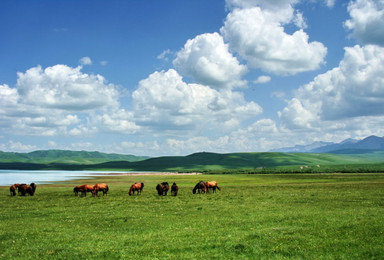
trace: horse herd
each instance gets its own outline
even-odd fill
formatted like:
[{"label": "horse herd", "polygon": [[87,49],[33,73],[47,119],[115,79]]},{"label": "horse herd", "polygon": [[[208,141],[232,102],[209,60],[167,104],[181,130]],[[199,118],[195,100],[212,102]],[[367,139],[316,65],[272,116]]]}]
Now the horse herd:
[{"label": "horse herd", "polygon": [[[75,186],[73,190],[76,197],[80,194],[85,197],[87,195],[87,191],[91,193],[93,197],[98,196],[99,191],[103,192],[103,196],[108,194],[109,188],[107,184],[103,183],[99,183],[94,185],[83,185]],[[216,181],[208,181],[210,182],[199,181],[192,190],[193,194],[200,193],[209,193],[211,190],[214,194],[217,190],[221,190],[218,185]],[[16,196],[16,189],[21,196],[28,194],[33,197],[36,189],[36,183],[31,183],[30,185],[24,184],[15,184],[10,187],[10,192],[11,196]],[[179,188],[175,182],[173,183],[171,187],[169,186],[168,182],[164,182],[157,184],[156,189],[159,196],[166,196],[170,188],[171,189],[171,195],[177,196]],[[128,193],[131,196],[135,194],[140,195],[144,187],[144,183],[135,183],[130,186]]]},{"label": "horse herd", "polygon": [[23,184],[18,184],[18,183],[10,186],[10,195],[12,196],[16,196],[16,191],[17,189],[17,193],[21,195],[22,196],[26,196],[24,195],[28,194],[31,196],[33,196],[36,190],[36,184],[34,183],[29,184],[31,185]]},{"label": "horse herd", "polygon": [[[87,192],[91,192],[93,197],[98,195],[98,191],[103,191],[103,196],[108,194],[109,188],[107,184],[101,183],[102,184],[88,185],[84,185],[76,186],[73,190],[76,197],[80,191],[83,196],[86,196]],[[193,194],[200,193],[209,193],[211,190],[214,194],[217,190],[221,190],[216,181],[212,181],[208,182],[200,181],[195,186],[193,190],[192,189]],[[159,196],[166,196],[170,188],[172,196],[177,196],[179,188],[175,181],[171,187],[168,182],[163,182],[156,185],[156,190]],[[135,183],[131,185],[128,194],[131,196],[135,195],[140,195],[144,187],[144,183]]]}]

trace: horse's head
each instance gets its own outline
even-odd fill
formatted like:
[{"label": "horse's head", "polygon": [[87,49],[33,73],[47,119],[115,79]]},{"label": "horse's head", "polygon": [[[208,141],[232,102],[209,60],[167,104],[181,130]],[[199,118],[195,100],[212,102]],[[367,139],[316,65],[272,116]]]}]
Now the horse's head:
[{"label": "horse's head", "polygon": [[94,185],[91,192],[92,192],[92,196],[97,196],[98,189],[98,185],[96,185],[98,184]]},{"label": "horse's head", "polygon": [[33,192],[37,191],[36,190],[36,184],[35,183],[31,183],[30,186]]}]

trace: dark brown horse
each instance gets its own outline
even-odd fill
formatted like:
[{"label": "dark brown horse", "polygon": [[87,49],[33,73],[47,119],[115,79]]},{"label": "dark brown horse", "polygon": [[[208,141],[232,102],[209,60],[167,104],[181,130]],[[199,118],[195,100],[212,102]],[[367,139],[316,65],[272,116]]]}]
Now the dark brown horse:
[{"label": "dark brown horse", "polygon": [[12,196],[16,196],[16,191],[20,185],[23,185],[21,184],[17,184],[19,183],[15,184],[14,184],[10,186],[10,195]]},{"label": "dark brown horse", "polygon": [[212,191],[214,194],[216,191],[217,188],[220,192],[221,190],[219,186],[218,186],[216,181],[209,181],[211,182],[206,182],[205,184],[205,188],[207,192]]},{"label": "dark brown horse", "polygon": [[98,191],[102,191],[103,192],[103,196],[108,194],[109,188],[107,184],[103,183],[99,184],[95,184],[92,192],[94,197],[98,195]]},{"label": "dark brown horse", "polygon": [[158,195],[162,196],[166,196],[169,189],[169,185],[168,182],[162,182],[162,183],[157,185],[156,187],[157,193],[158,191]]},{"label": "dark brown horse", "polygon": [[203,181],[199,181],[201,182],[198,182],[195,186],[193,190],[193,194],[196,194],[196,192],[201,193],[205,193],[206,191],[205,182]]},{"label": "dark brown horse", "polygon": [[173,196],[177,196],[178,192],[178,188],[179,189],[176,183],[174,182],[172,186],[171,187],[171,193]]},{"label": "dark brown horse", "polygon": [[34,183],[29,184],[31,185],[24,184],[20,184],[18,187],[18,192],[19,192],[21,196],[25,196],[27,193],[31,196],[33,196],[36,190],[36,184]]},{"label": "dark brown horse", "polygon": [[137,195],[140,195],[143,189],[144,185],[144,183],[136,183],[132,184],[128,193],[130,196],[134,195],[135,191],[137,192]]},{"label": "dark brown horse", "polygon": [[85,197],[87,194],[87,192],[91,192],[93,196],[93,193],[94,185],[78,185],[80,186],[75,186],[73,190],[75,194],[75,196],[78,196],[78,193],[81,192],[81,194]]}]

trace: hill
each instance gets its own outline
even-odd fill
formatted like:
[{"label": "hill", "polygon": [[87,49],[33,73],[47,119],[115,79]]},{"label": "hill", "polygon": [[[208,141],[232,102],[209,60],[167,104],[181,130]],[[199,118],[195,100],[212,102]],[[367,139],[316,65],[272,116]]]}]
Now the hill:
[{"label": "hill", "polygon": [[94,152],[84,151],[55,150],[39,150],[32,152],[28,153],[24,153],[4,152],[0,151],[0,162],[5,163],[23,163],[46,164],[52,164],[56,163],[65,164],[95,164],[113,161],[120,161],[122,160],[132,162],[148,159],[150,157],[130,155],[114,154],[103,153],[95,151]]},{"label": "hill", "polygon": [[[371,158],[365,154],[364,156],[358,155],[320,154],[296,153],[272,153],[268,152],[254,153],[230,153],[226,154],[210,153],[205,152],[203,153],[197,153],[186,156],[168,156],[152,158],[139,161],[116,160],[99,163],[90,164],[68,163],[64,160],[47,163],[35,162],[0,162],[0,169],[17,169],[52,170],[56,169],[67,170],[115,170],[138,171],[207,171],[243,170],[260,171],[269,168],[275,169],[285,167],[292,171],[296,171],[304,166],[311,168],[322,167],[321,170],[329,166],[337,166],[369,164],[373,164],[383,162],[379,154]],[[118,156],[113,158],[119,158]]]}]

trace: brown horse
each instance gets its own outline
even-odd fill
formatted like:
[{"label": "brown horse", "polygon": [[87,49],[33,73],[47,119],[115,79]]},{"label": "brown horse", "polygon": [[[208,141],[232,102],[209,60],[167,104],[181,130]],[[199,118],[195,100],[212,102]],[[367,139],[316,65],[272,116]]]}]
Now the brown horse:
[{"label": "brown horse", "polygon": [[209,181],[211,182],[206,182],[205,184],[205,188],[208,193],[211,189],[214,194],[216,191],[217,188],[220,192],[221,190],[219,186],[218,186],[216,181]]},{"label": "brown horse", "polygon": [[201,193],[206,193],[206,191],[205,182],[201,181],[199,182],[195,185],[195,186],[193,190],[193,194],[196,194],[196,192]]},{"label": "brown horse", "polygon": [[95,184],[92,192],[93,196],[97,196],[98,195],[98,191],[102,191],[103,192],[103,196],[108,194],[109,188],[107,184],[103,183],[100,184]]},{"label": "brown horse", "polygon": [[19,183],[15,184],[14,184],[10,186],[10,195],[12,196],[16,196],[16,191],[19,187],[21,184],[17,184]]},{"label": "brown horse", "polygon": [[137,192],[137,195],[140,195],[143,189],[144,185],[144,183],[136,183],[132,184],[128,193],[130,196],[134,195],[135,191]]},{"label": "brown horse", "polygon": [[169,185],[168,182],[162,182],[162,183],[157,185],[156,187],[157,193],[158,191],[158,195],[162,196],[166,196],[169,189]]},{"label": "brown horse", "polygon": [[24,184],[20,184],[18,187],[18,192],[19,192],[21,196],[25,196],[27,193],[31,196],[33,196],[36,190],[36,184],[34,183],[29,184],[31,185]]},{"label": "brown horse", "polygon": [[85,197],[87,194],[87,192],[91,192],[93,197],[93,193],[94,185],[78,185],[80,186],[75,186],[73,190],[75,194],[75,196],[78,196],[78,193],[81,192],[81,194]]},{"label": "brown horse", "polygon": [[177,196],[178,192],[178,187],[176,183],[174,182],[172,186],[171,187],[171,193],[173,196]]}]

